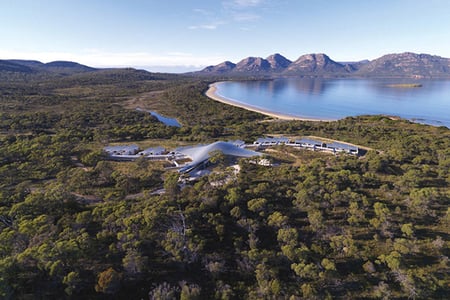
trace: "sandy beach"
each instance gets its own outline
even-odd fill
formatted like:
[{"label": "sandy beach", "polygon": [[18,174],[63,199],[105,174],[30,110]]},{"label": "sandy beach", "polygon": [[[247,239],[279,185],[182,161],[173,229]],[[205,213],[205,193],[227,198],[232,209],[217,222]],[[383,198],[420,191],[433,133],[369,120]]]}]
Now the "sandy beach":
[{"label": "sandy beach", "polygon": [[223,97],[217,94],[217,89],[216,84],[221,82],[217,82],[209,85],[209,89],[206,91],[205,95],[213,100],[221,102],[225,104],[231,105],[245,109],[263,114],[277,119],[286,120],[291,120],[314,121],[331,121],[329,120],[324,120],[320,119],[308,118],[298,117],[280,113],[276,113],[266,110],[234,101]]}]

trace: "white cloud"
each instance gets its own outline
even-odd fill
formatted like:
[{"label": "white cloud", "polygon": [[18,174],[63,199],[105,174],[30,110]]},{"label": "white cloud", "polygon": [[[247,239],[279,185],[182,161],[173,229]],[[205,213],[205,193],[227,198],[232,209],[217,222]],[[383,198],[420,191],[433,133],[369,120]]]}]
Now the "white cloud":
[{"label": "white cloud", "polygon": [[242,23],[247,22],[253,22],[258,20],[262,18],[260,14],[261,10],[263,10],[265,5],[265,0],[227,0],[222,2],[222,5],[225,10],[231,17],[233,21]]},{"label": "white cloud", "polygon": [[254,11],[259,9],[262,4],[264,0],[223,0],[222,3],[222,10],[220,14],[218,12],[217,14],[207,10],[200,8],[196,8],[192,11],[202,16],[203,21],[203,23],[198,24],[186,27],[191,30],[216,30],[220,26],[231,23],[236,22],[252,22],[257,20],[262,17]]},{"label": "white cloud", "polygon": [[212,14],[208,11],[204,9],[198,8],[193,9],[194,12],[202,15],[207,16],[211,15]]},{"label": "white cloud", "polygon": [[264,1],[260,0],[233,0],[227,5],[231,5],[233,7],[237,8],[241,8],[254,7],[259,5]]},{"label": "white cloud", "polygon": [[202,25],[197,25],[189,26],[188,28],[192,30],[201,29],[213,30],[217,29],[217,25],[215,24],[206,24]]},{"label": "white cloud", "polygon": [[168,52],[167,55],[171,56],[186,57],[192,57],[192,54],[191,53],[181,52],[173,51],[175,52]]},{"label": "white cloud", "polygon": [[226,24],[226,22],[222,21],[217,21],[206,24],[196,25],[190,26],[187,28],[192,30],[199,29],[213,30],[217,29],[220,26]]},{"label": "white cloud", "polygon": [[253,21],[257,20],[261,18],[261,16],[256,14],[250,13],[237,13],[233,15],[235,21],[244,22]]}]

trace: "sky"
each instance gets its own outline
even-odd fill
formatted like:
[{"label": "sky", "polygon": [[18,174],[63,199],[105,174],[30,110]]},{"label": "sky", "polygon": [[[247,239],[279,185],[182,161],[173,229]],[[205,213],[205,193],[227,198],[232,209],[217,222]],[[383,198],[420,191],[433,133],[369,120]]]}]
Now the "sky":
[{"label": "sky", "polygon": [[46,62],[58,60],[69,60],[95,67],[133,67],[156,71],[180,72],[199,69],[228,60],[235,63],[248,56],[266,57],[278,52],[292,61],[307,53],[325,53],[336,61],[354,61],[377,58],[385,54],[408,52],[423,53],[450,57],[450,1],[446,0],[214,0],[0,0],[0,59],[28,59]]}]

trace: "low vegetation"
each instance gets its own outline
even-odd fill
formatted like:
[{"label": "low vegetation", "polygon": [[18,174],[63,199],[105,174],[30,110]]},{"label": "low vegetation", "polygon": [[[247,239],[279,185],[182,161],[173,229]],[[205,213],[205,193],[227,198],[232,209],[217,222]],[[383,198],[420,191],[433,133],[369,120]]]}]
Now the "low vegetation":
[{"label": "low vegetation", "polygon": [[399,88],[415,88],[422,87],[422,84],[414,83],[404,83],[402,84],[393,84],[387,85],[388,87]]},{"label": "low vegetation", "polygon": [[[263,122],[267,117],[210,100],[203,95],[210,81],[171,75],[150,76],[127,70],[93,75],[86,73],[59,78],[18,78],[3,75],[0,87],[0,299],[108,299],[112,298],[153,299],[443,299],[450,293],[449,240],[450,212],[450,130],[377,116],[353,117],[334,122],[279,121]],[[102,148],[109,143],[137,142],[143,145],[177,145],[238,138],[250,142],[259,136],[271,135],[312,136],[341,140],[371,148],[364,157],[332,155],[279,146],[266,154],[279,164],[272,167],[256,165],[245,159],[239,161],[240,172],[232,177],[218,155],[217,163],[221,170],[182,188],[178,184],[179,173],[165,168],[164,162],[153,162],[142,159],[132,162],[113,162],[104,160]],[[148,114],[130,108],[131,99],[137,99],[151,109],[157,106],[160,114],[178,118],[183,127],[167,127]]]}]

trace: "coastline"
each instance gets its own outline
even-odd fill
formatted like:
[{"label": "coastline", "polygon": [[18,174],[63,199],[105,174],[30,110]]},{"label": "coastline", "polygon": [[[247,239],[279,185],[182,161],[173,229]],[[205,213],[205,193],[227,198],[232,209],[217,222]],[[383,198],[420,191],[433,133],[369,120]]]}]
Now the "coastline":
[{"label": "coastline", "polygon": [[313,121],[321,121],[328,122],[333,120],[311,118],[299,117],[286,114],[278,113],[263,109],[231,100],[221,96],[217,94],[217,89],[216,84],[221,82],[217,82],[210,84],[208,89],[204,94],[211,99],[225,104],[234,106],[266,115],[276,119],[285,120],[290,120]]}]

